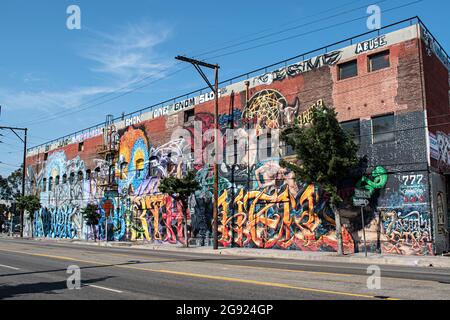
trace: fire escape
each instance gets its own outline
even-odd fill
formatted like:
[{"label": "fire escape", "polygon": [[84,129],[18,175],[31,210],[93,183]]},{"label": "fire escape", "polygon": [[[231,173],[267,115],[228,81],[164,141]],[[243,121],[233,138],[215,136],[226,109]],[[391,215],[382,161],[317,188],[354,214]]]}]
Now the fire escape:
[{"label": "fire escape", "polygon": [[[118,134],[116,128],[113,123],[113,115],[107,115],[104,129],[103,130],[103,144],[97,146],[97,153],[100,159],[104,160],[104,167],[102,171],[105,173],[98,177],[97,186],[102,189],[106,193],[117,194],[118,190],[117,182],[115,178],[115,174],[116,162],[118,158],[119,147],[119,143]],[[106,169],[109,172],[106,175]]]}]

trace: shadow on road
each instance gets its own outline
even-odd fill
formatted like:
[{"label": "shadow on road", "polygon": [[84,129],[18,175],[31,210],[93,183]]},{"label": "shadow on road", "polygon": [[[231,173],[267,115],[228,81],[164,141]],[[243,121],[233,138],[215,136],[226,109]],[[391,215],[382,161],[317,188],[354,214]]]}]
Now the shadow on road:
[{"label": "shadow on road", "polygon": [[[116,267],[133,265],[156,264],[162,263],[187,262],[210,262],[210,260],[214,262],[220,262],[221,259],[181,259],[177,260],[150,261],[131,260],[124,263],[117,263],[101,265],[96,265],[80,267],[81,270],[85,270],[94,269]],[[29,275],[40,274],[62,272],[66,272],[68,268],[62,268],[58,269],[46,270],[40,271],[36,271],[22,272],[14,273],[0,274],[0,278],[7,277]],[[242,259],[227,259],[224,261],[250,261],[254,259],[248,259],[244,258]],[[0,290],[4,287],[0,286]]]},{"label": "shadow on road", "polygon": [[[64,281],[31,283],[23,284],[14,285],[16,286],[4,285],[0,286],[0,299],[9,299],[16,298],[21,295],[36,294],[59,295],[54,291],[68,290],[67,283],[64,279]],[[82,281],[82,286],[86,285],[98,283],[114,277],[108,276],[109,277],[104,277]]]}]

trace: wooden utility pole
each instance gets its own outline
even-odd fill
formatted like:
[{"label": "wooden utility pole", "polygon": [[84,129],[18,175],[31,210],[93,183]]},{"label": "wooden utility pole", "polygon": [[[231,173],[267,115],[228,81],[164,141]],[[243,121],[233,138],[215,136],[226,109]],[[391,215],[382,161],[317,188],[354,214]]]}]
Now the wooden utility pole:
[{"label": "wooden utility pole", "polygon": [[[212,226],[213,232],[213,246],[214,250],[218,250],[218,202],[219,172],[218,168],[219,156],[219,136],[218,132],[219,128],[219,106],[218,108],[219,100],[219,71],[220,67],[216,64],[215,65],[182,56],[177,56],[175,59],[185,62],[191,63],[196,69],[212,91],[214,92],[215,98],[214,118],[215,126],[214,142],[215,150],[215,158],[213,167],[214,175],[214,192],[213,217],[213,222]],[[215,82],[214,86],[209,82],[208,78],[200,67],[205,67],[214,70],[215,78]]]},{"label": "wooden utility pole", "polygon": [[215,129],[215,133],[214,137],[215,145],[215,150],[214,173],[214,195],[213,218],[213,232],[214,244],[213,249],[216,250],[218,249],[218,198],[219,176],[218,166],[219,156],[219,136],[218,134],[219,130],[218,99],[219,101],[218,92],[218,70],[219,68],[216,64],[215,69]]}]

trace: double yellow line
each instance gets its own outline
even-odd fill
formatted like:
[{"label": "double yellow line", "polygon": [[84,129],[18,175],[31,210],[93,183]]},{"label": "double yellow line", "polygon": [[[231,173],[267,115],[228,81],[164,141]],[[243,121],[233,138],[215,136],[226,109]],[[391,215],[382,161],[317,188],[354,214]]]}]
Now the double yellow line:
[{"label": "double yellow line", "polygon": [[[330,290],[326,290],[303,287],[288,285],[288,284],[251,280],[228,277],[200,274],[176,271],[161,269],[152,269],[137,267],[126,265],[117,265],[107,264],[99,262],[79,259],[68,257],[55,255],[51,255],[39,253],[33,253],[11,250],[0,249],[0,251],[20,254],[40,257],[44,257],[59,260],[78,262],[97,265],[138,270],[142,271],[167,274],[182,276],[205,279],[216,280],[230,282],[272,287],[290,289],[302,291],[318,293],[352,297],[371,299],[381,299],[378,297],[369,295],[344,292]],[[388,298],[384,300],[400,300],[393,298]],[[241,267],[256,268],[261,268],[259,267],[243,266]],[[289,270],[293,272],[298,270]],[[242,266],[234,266],[238,268]],[[286,271],[288,270],[281,269],[280,270]]]}]

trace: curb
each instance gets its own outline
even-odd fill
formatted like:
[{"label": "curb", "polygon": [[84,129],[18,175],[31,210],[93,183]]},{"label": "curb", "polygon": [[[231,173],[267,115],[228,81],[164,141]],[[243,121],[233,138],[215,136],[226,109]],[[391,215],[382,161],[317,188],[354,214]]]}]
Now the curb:
[{"label": "curb", "polygon": [[221,255],[241,257],[251,257],[281,259],[286,260],[331,262],[376,265],[409,266],[409,267],[438,268],[450,269],[450,257],[444,256],[425,257],[407,256],[398,256],[374,255],[366,257],[364,256],[350,255],[342,257],[335,253],[290,251],[254,249],[232,248],[223,248],[216,251],[209,247],[195,247],[185,248],[180,245],[157,245],[149,243],[111,242],[106,243],[102,241],[96,242],[92,242],[76,240],[52,239],[40,239],[23,238],[29,241],[63,243],[88,246],[129,248],[128,249],[174,252],[189,254],[204,254]]}]

